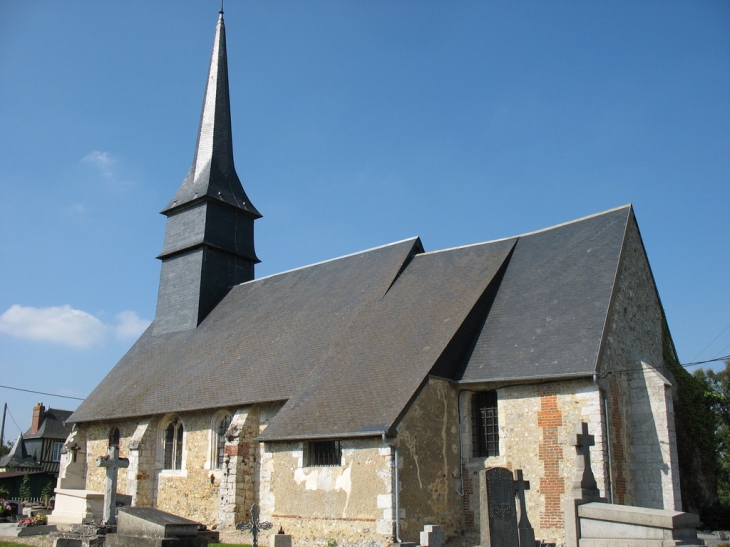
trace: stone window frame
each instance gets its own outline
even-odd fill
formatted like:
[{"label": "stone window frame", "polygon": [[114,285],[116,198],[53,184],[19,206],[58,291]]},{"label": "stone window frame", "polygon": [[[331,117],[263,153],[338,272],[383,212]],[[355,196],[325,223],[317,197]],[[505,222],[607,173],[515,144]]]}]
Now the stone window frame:
[{"label": "stone window frame", "polygon": [[[167,415],[160,421],[157,432],[157,442],[159,448],[157,452],[157,466],[161,474],[167,476],[176,476],[187,477],[186,463],[187,457],[186,443],[187,437],[187,428],[184,421],[179,415],[174,413]],[[175,445],[172,458],[177,459],[178,452],[175,450],[179,450],[179,468],[166,468],[166,433],[169,426],[175,422],[177,422],[182,433],[181,438],[177,436],[179,430],[176,427],[176,434],[174,438]]]},{"label": "stone window frame", "polygon": [[225,445],[226,440],[224,436],[221,440],[220,428],[224,420],[228,419],[227,431],[233,419],[233,413],[227,410],[220,410],[212,416],[209,438],[209,453],[206,468],[213,470],[220,470],[224,468],[223,462],[220,459],[220,451]]}]

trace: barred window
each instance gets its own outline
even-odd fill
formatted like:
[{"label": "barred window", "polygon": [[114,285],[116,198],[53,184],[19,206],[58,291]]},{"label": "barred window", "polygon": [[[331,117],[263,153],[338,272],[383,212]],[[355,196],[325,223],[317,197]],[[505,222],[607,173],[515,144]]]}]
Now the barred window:
[{"label": "barred window", "polygon": [[169,469],[178,470],[182,468],[183,436],[184,432],[183,424],[178,418],[174,418],[169,424],[165,430],[164,443],[164,469]]},{"label": "barred window", "polygon": [[307,466],[341,466],[341,442],[332,440],[334,441],[315,441],[307,443]]},{"label": "barred window", "polygon": [[476,392],[472,397],[472,437],[473,457],[490,457],[499,455],[498,407],[496,391]]},{"label": "barred window", "polygon": [[216,467],[220,469],[223,467],[225,452],[225,447],[226,439],[225,434],[230,426],[232,419],[230,415],[226,415],[221,418],[216,431],[217,435]]}]

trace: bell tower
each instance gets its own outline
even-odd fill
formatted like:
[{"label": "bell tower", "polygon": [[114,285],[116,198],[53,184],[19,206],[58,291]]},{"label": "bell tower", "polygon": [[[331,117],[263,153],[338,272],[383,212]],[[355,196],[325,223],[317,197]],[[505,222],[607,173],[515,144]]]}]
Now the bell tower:
[{"label": "bell tower", "polygon": [[154,328],[155,334],[179,331],[196,328],[227,293],[231,286],[254,279],[254,265],[259,262],[254,250],[254,221],[262,216],[247,197],[234,167],[224,16],[221,10],[217,25],[192,167],[175,196],[162,212],[167,218],[163,249],[158,257],[162,262],[160,282]]}]

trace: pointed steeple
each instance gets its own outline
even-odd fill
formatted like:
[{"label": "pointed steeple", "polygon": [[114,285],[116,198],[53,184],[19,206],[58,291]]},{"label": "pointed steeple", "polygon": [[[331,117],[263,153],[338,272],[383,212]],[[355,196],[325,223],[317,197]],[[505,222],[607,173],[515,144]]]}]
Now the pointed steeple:
[{"label": "pointed steeple", "polygon": [[233,153],[225,28],[223,14],[221,10],[216,28],[213,50],[209,69],[196,146],[192,166],[176,195],[162,213],[166,213],[205,196],[222,201],[246,212],[255,218],[261,218],[260,214],[247,197],[236,172],[234,164]]},{"label": "pointed steeple", "polygon": [[259,262],[254,249],[254,221],[262,216],[247,197],[235,170],[233,154],[225,29],[222,10],[217,25],[193,163],[187,176],[173,199],[162,212],[168,217],[163,249],[158,258],[162,260],[162,266],[154,328],[155,333],[175,332],[197,327],[227,293],[230,287],[254,278],[254,265]]}]

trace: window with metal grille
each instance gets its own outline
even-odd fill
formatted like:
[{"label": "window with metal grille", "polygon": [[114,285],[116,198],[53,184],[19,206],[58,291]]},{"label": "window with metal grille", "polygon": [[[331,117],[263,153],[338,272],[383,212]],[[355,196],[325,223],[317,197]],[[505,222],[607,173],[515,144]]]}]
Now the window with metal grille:
[{"label": "window with metal grille", "polygon": [[307,444],[308,451],[307,466],[341,466],[341,446],[340,441],[314,441]]},{"label": "window with metal grille", "polygon": [[472,397],[472,437],[473,457],[490,457],[499,455],[498,407],[497,402],[497,391],[476,392]]},{"label": "window with metal grille", "polygon": [[165,456],[164,463],[164,469],[172,469],[177,470],[181,469],[183,445],[183,438],[184,430],[182,422],[175,418],[169,424],[165,430],[164,445],[164,452]]},{"label": "window with metal grille", "polygon": [[226,441],[225,434],[230,426],[232,419],[230,415],[223,416],[218,425],[217,432],[217,468],[222,468],[223,466],[225,454],[225,445]]}]

